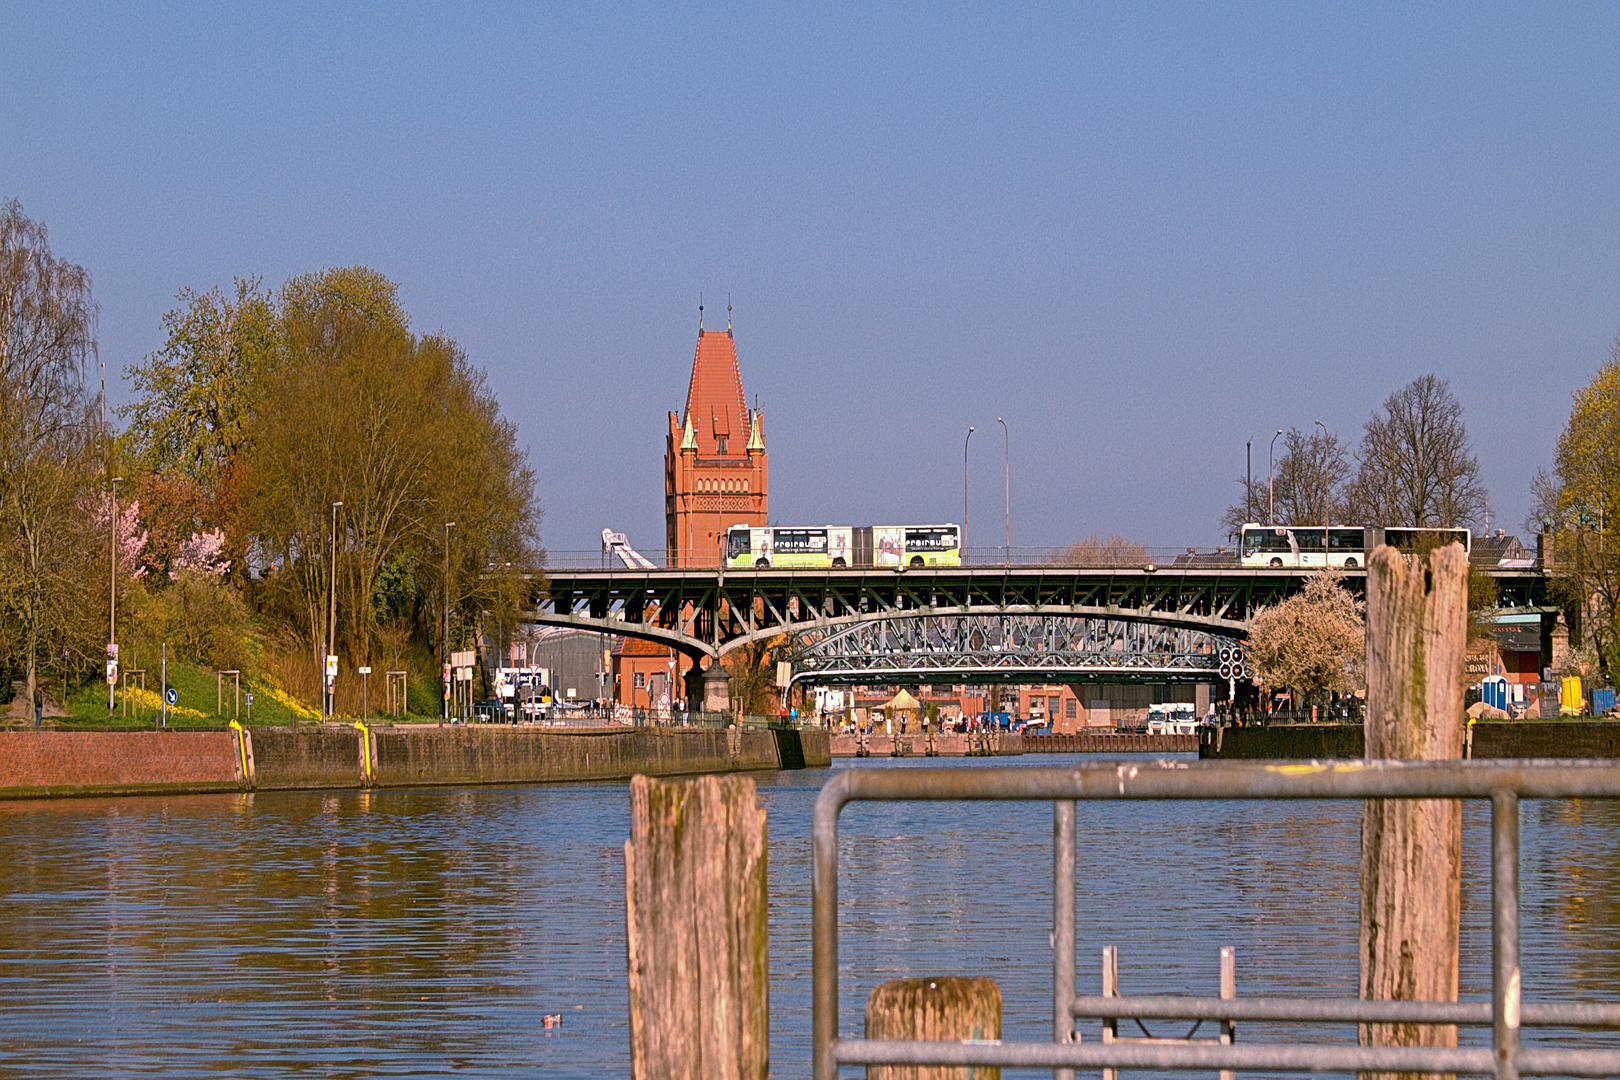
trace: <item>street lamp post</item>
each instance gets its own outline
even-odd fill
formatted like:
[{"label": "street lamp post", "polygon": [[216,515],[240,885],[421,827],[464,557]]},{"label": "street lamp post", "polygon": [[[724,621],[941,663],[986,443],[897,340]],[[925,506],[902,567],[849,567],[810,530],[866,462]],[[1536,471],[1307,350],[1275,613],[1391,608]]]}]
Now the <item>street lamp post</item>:
[{"label": "street lamp post", "polygon": [[332,508],[330,585],[328,633],[327,643],[328,649],[325,655],[326,715],[327,720],[333,719],[335,715],[335,669],[332,661],[335,656],[335,596],[336,532],[337,510],[344,504],[340,501],[333,501]]},{"label": "street lamp post", "polygon": [[447,521],[444,526],[445,532],[444,625],[444,661],[445,683],[442,723],[449,720],[449,707],[451,682],[450,609],[450,529],[457,524],[453,521]]},{"label": "street lamp post", "polygon": [[113,713],[115,706],[116,682],[116,631],[116,579],[118,520],[117,488],[123,477],[111,477],[110,562],[108,675],[109,695],[109,716]]},{"label": "street lamp post", "polygon": [[1245,490],[1246,500],[1245,521],[1253,522],[1252,489],[1252,436],[1246,443],[1246,477]]},{"label": "street lamp post", "polygon": [[1276,438],[1283,434],[1283,429],[1278,429],[1271,441],[1268,453],[1268,525],[1274,525],[1274,497],[1273,474],[1273,457]]},{"label": "street lamp post", "polygon": [[1010,565],[1010,437],[1007,426],[1003,418],[998,416],[997,421],[1004,429],[1004,480],[1005,522],[1006,530],[1004,554],[1004,564]]},{"label": "street lamp post", "polygon": [[975,428],[970,425],[964,440],[964,462],[963,473],[964,499],[963,520],[961,538],[961,548],[963,563],[967,562],[968,504],[968,445]]},{"label": "street lamp post", "polygon": [[1326,565],[1328,538],[1327,534],[1330,524],[1331,492],[1329,482],[1329,457],[1328,434],[1322,421],[1318,419],[1313,422],[1322,429],[1323,444],[1322,442],[1324,464],[1323,468],[1324,480],[1324,565]]}]

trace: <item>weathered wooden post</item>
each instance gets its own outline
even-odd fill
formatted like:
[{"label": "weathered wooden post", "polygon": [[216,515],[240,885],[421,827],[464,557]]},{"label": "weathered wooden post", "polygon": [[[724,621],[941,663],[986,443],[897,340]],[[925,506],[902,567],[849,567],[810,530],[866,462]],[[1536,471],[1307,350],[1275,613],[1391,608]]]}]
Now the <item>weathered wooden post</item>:
[{"label": "weathered wooden post", "polygon": [[766,820],[751,778],[706,776],[665,782],[637,774],[631,782],[631,837],[625,844],[627,928],[632,1077],[645,1080],[764,1080],[768,1070],[768,978]]},{"label": "weathered wooden post", "polygon": [[[865,1015],[865,1035],[868,1040],[930,1040],[934,1041],[997,1040],[1001,1037],[1001,995],[996,981],[986,977],[938,977],[887,981],[874,988],[868,998]],[[999,1080],[998,1068],[968,1067],[867,1066],[867,1080]]]},{"label": "weathered wooden post", "polygon": [[[1368,564],[1366,635],[1367,683],[1365,754],[1368,759],[1459,759],[1463,740],[1463,658],[1466,642],[1467,554],[1454,543],[1408,561],[1391,546],[1376,548]],[[1368,1000],[1456,1001],[1458,993],[1461,845],[1461,810],[1457,800],[1366,800],[1363,815],[1360,942],[1361,998]],[[1366,1046],[1457,1046],[1456,1027],[1443,1025],[1362,1024],[1359,1041]],[[1363,1074],[1380,1077],[1410,1074]]]}]

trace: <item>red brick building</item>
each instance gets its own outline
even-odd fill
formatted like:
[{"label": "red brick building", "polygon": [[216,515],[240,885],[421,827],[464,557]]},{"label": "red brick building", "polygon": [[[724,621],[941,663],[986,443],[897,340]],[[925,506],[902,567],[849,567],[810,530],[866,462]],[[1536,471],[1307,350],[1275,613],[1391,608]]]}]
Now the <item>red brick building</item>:
[{"label": "red brick building", "polygon": [[706,332],[700,324],[684,413],[669,413],[666,449],[666,552],[669,566],[716,566],[721,562],[726,528],[734,524],[766,525],[768,475],[762,414],[747,408],[731,326],[725,332]]},{"label": "red brick building", "polygon": [[683,696],[677,682],[674,652],[670,648],[641,639],[619,638],[611,656],[614,699],[616,703],[635,708],[654,709],[671,706]]}]

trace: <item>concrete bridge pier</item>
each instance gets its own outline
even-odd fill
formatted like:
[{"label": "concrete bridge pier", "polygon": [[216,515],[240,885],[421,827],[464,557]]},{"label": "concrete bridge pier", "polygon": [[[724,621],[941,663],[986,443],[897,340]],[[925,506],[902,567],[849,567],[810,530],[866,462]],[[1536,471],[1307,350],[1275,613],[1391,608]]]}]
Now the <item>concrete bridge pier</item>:
[{"label": "concrete bridge pier", "polygon": [[730,714],[729,688],[729,677],[724,666],[717,662],[701,672],[703,712]]}]

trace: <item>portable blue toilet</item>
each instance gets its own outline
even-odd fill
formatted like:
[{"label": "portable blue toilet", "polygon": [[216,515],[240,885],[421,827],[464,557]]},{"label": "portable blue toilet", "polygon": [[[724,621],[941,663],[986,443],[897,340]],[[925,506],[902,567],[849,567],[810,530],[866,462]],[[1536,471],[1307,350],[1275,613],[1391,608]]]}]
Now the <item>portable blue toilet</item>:
[{"label": "portable blue toilet", "polygon": [[1508,683],[1504,676],[1492,676],[1482,680],[1482,699],[1484,703],[1494,708],[1506,711],[1508,699]]}]

